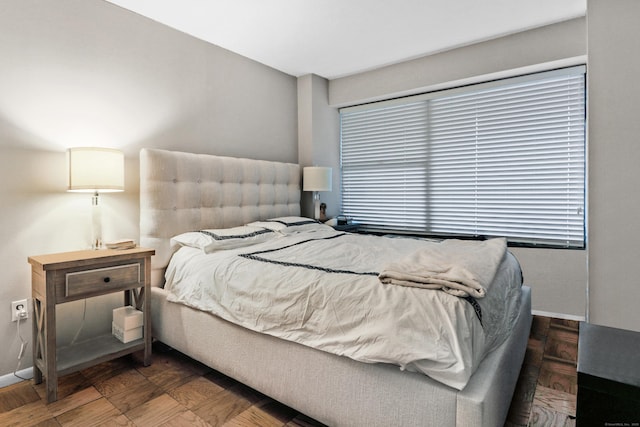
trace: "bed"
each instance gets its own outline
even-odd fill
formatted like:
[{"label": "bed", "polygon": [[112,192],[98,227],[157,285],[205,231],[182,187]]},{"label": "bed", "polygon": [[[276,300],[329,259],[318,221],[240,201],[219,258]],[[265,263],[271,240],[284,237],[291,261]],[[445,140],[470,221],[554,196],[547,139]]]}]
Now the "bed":
[{"label": "bed", "polygon": [[[197,230],[229,228],[272,219],[298,217],[300,213],[300,167],[294,164],[147,149],[140,152],[140,245],[157,250],[152,262],[152,286],[151,313],[154,338],[215,369],[327,425],[365,426],[413,425],[466,426],[470,425],[499,426],[504,424],[524,356],[531,324],[530,288],[524,286],[518,287],[517,310],[509,319],[510,333],[476,363],[468,377],[436,380],[410,364],[401,368],[395,363],[365,363],[366,357],[340,355],[318,349],[268,333],[261,333],[233,323],[207,311],[177,302],[176,292],[164,288],[167,266],[171,284],[175,281],[175,267],[170,266],[176,248],[176,236]],[[313,229],[323,239],[351,239],[344,233]],[[238,250],[250,258],[264,258],[252,248]],[[259,245],[281,245],[280,240]]]}]

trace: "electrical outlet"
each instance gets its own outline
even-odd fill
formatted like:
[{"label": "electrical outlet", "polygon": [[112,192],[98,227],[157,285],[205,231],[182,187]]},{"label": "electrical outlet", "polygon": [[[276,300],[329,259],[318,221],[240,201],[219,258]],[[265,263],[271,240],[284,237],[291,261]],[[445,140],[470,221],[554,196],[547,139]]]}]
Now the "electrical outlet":
[{"label": "electrical outlet", "polygon": [[12,321],[18,321],[18,319],[27,319],[29,315],[27,299],[22,300],[14,301],[11,304],[11,311]]}]

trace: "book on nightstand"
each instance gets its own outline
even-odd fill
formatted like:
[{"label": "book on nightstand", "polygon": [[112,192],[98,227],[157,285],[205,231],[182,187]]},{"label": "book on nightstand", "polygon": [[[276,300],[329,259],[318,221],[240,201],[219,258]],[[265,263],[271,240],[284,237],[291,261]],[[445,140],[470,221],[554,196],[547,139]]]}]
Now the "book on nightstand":
[{"label": "book on nightstand", "polygon": [[108,249],[122,250],[125,249],[131,249],[136,247],[136,242],[132,239],[122,239],[114,241],[105,243],[105,247]]}]

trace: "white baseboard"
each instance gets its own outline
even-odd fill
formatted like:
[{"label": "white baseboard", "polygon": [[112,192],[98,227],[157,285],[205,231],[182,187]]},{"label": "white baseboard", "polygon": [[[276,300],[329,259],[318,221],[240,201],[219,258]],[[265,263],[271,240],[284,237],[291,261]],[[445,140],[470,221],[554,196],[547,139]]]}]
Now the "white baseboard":
[{"label": "white baseboard", "polygon": [[[13,373],[10,373],[0,377],[0,388],[4,387],[23,381],[23,379],[19,378]],[[25,379],[32,379],[33,375],[33,369],[34,368],[30,367],[16,372],[16,374]]]},{"label": "white baseboard", "polygon": [[566,314],[546,312],[542,311],[534,310],[532,310],[532,314],[535,315],[541,316],[561,319],[568,320],[581,321],[585,321],[587,317],[583,316],[579,316]]}]

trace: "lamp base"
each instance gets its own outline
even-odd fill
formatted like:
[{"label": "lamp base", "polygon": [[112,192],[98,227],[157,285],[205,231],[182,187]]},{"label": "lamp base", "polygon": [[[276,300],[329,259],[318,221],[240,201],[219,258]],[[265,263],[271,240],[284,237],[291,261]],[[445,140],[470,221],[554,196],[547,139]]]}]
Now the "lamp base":
[{"label": "lamp base", "polygon": [[313,192],[314,210],[314,219],[319,220],[320,220],[320,201],[319,192],[315,191]]},{"label": "lamp base", "polygon": [[92,225],[91,244],[91,248],[95,250],[102,249],[103,247],[102,231],[101,212],[101,208],[99,202],[99,195],[97,191],[92,197]]}]

